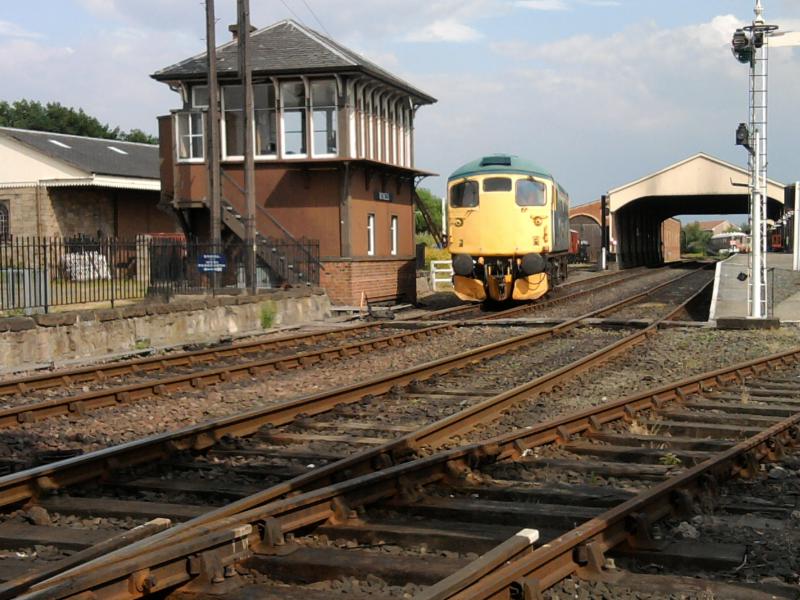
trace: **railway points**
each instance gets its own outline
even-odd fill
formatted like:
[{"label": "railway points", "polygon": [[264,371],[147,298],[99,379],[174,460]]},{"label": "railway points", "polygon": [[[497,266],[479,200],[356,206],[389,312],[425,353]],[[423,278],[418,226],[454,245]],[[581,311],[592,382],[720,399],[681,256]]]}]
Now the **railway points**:
[{"label": "railway points", "polygon": [[[421,598],[488,598],[511,588],[537,594],[575,572],[604,581],[609,573],[606,551],[621,556],[647,551],[648,560],[677,561],[698,548],[675,543],[653,550],[651,529],[672,513],[688,519],[702,502],[711,502],[730,476],[759,477],[758,461],[781,461],[796,435],[798,417],[790,403],[798,398],[796,362],[800,352],[794,350],[693,377],[478,443],[449,449],[248,510],[207,524],[201,546],[235,530],[249,536],[254,553],[248,570],[272,575],[268,585],[253,579],[254,590],[268,598],[302,593],[304,584],[327,579],[346,582],[362,580],[365,566],[384,579],[373,585],[381,598],[393,596],[397,589],[414,591]],[[87,575],[74,574],[41,588],[59,598],[89,587],[107,593],[129,581],[111,582],[111,574],[135,565],[148,569],[154,589],[172,573],[192,544],[185,540],[130,556],[104,568],[102,558]],[[730,566],[737,549],[711,544],[716,556],[702,564]],[[515,534],[524,524],[538,526],[539,540]],[[719,408],[738,419],[733,427],[719,424]],[[571,463],[570,469],[556,470],[554,464]],[[262,530],[253,532],[246,525],[262,524]],[[312,524],[321,524],[320,531],[306,532]],[[469,556],[475,552],[487,551],[477,560]],[[746,392],[754,403],[740,401]],[[350,582],[353,593],[364,589]]]}]

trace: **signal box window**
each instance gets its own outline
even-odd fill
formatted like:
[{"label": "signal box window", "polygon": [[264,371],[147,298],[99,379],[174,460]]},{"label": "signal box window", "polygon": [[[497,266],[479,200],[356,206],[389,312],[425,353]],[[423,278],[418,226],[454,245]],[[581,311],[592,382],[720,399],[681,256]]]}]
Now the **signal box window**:
[{"label": "signal box window", "polygon": [[517,206],[544,206],[546,202],[545,184],[531,180],[521,179],[516,181],[516,191],[515,198]]},{"label": "signal box window", "polygon": [[369,212],[367,219],[367,255],[371,256],[375,255],[375,214]]},{"label": "signal box window", "polygon": [[506,177],[494,177],[485,179],[483,183],[483,192],[510,192],[512,189],[512,182],[510,178]]},{"label": "signal box window", "polygon": [[466,181],[457,184],[451,188],[450,197],[450,206],[456,208],[466,208],[477,207],[479,203],[479,192],[478,183],[474,181]]}]

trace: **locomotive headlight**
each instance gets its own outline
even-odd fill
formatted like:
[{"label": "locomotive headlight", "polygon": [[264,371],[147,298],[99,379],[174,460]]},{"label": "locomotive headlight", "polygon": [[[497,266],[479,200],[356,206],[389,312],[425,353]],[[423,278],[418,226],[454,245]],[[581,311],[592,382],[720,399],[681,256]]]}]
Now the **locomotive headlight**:
[{"label": "locomotive headlight", "polygon": [[459,227],[463,226],[464,222],[462,218],[456,218],[454,221],[454,225],[455,227]]},{"label": "locomotive headlight", "polygon": [[540,216],[538,216],[533,218],[533,222],[535,226],[541,226],[543,223],[543,218]]}]

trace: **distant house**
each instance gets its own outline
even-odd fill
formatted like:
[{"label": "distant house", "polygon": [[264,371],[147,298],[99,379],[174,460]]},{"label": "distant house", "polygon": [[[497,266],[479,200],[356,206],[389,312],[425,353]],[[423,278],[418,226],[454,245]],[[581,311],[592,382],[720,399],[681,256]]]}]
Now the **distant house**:
[{"label": "distant house", "polygon": [[738,231],[738,228],[734,224],[727,220],[714,220],[712,221],[703,221],[698,223],[701,231],[707,231],[712,233],[712,236],[728,232],[733,229]]},{"label": "distant house", "polygon": [[160,191],[158,146],[104,139],[0,127],[0,237],[17,236],[74,236],[131,238],[146,233],[180,231],[179,225],[170,206],[166,212],[159,209]]},{"label": "distant house", "polygon": [[[436,101],[432,97],[332,39],[297,22],[285,20],[252,32],[255,180],[257,242],[277,238],[287,245],[303,238],[318,240],[321,266],[320,283],[336,303],[357,304],[361,300],[415,299],[414,211],[415,185],[427,173],[416,168],[414,146],[415,115],[420,107]],[[176,110],[160,118],[162,199],[179,211],[188,232],[202,240],[210,236],[210,201],[207,183],[206,137],[209,95],[205,52],[157,71],[151,76],[179,93]],[[246,238],[244,219],[247,210],[243,190],[243,91],[238,69],[237,29],[233,26],[234,39],[216,48],[221,115],[222,197],[223,242]],[[260,260],[270,268],[275,257],[267,246],[257,245]]]}]

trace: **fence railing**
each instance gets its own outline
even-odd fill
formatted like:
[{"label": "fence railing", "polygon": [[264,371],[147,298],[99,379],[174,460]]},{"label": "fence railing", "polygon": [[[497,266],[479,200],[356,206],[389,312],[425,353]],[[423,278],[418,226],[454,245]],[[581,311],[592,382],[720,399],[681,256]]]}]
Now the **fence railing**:
[{"label": "fence railing", "polygon": [[430,279],[432,292],[439,291],[437,287],[440,284],[451,284],[453,275],[452,262],[449,260],[438,260],[430,262]]},{"label": "fence railing", "polygon": [[[110,239],[19,237],[0,240],[0,311],[6,313],[19,311],[48,310],[55,306],[108,302],[113,306],[117,301],[141,299],[150,296],[171,296],[177,294],[208,293],[246,287],[247,246],[239,241],[215,246],[209,243],[182,240],[180,236],[160,237],[142,235],[133,240]],[[289,241],[267,239],[259,241],[258,254],[270,253],[275,259],[271,268],[262,259],[257,261],[257,287],[268,288],[291,282],[319,283],[319,242],[312,240]]]}]

